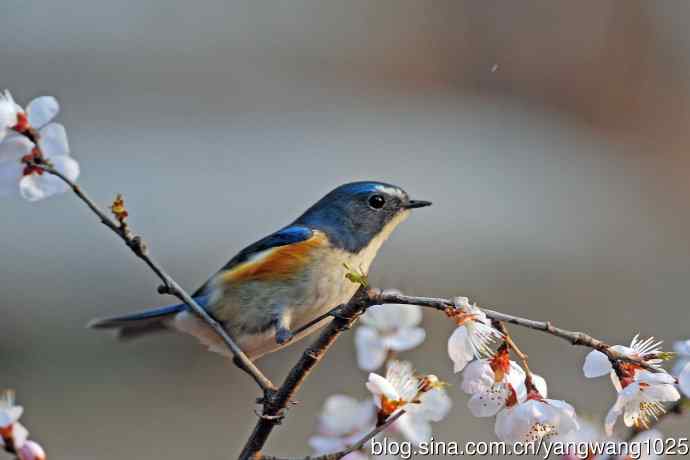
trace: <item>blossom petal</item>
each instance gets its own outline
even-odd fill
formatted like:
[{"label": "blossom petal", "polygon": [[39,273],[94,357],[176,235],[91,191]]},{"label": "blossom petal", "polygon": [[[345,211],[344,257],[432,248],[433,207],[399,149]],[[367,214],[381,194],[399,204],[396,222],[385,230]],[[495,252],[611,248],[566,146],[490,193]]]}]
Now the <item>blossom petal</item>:
[{"label": "blossom petal", "polygon": [[545,398],[548,396],[548,389],[547,384],[544,378],[536,374],[532,374],[532,382],[542,397]]},{"label": "blossom petal", "polygon": [[686,397],[690,398],[690,363],[688,363],[679,375],[679,386],[681,390],[685,395]]},{"label": "blossom petal", "polygon": [[412,305],[392,304],[398,306],[398,316],[397,320],[400,327],[407,328],[411,328],[419,325],[422,319],[422,308],[416,305]]},{"label": "blossom petal", "polygon": [[61,193],[67,190],[67,186],[57,177],[45,173],[40,175],[36,174],[32,174],[22,177],[19,182],[19,190],[22,197],[28,201],[33,202],[46,198],[58,193]]},{"label": "blossom petal", "polygon": [[605,354],[597,350],[593,350],[587,355],[583,366],[583,370],[585,377],[590,378],[600,377],[609,373],[612,369],[611,363]]},{"label": "blossom petal", "polygon": [[43,153],[44,157],[51,159],[58,156],[69,155],[69,146],[66,131],[63,125],[56,123],[51,123],[40,130],[40,134],[39,145]]},{"label": "blossom petal", "polygon": [[507,399],[510,395],[510,390],[508,384],[496,384],[487,390],[473,395],[468,402],[468,407],[473,415],[477,417],[490,417],[496,415],[500,409],[504,407]]},{"label": "blossom petal", "polygon": [[419,403],[415,404],[409,404],[405,406],[406,411],[418,418],[426,419],[437,423],[447,416],[452,406],[452,401],[445,390],[437,388],[422,394],[419,399]]},{"label": "blossom petal", "polygon": [[454,372],[457,373],[463,370],[468,363],[474,359],[474,355],[469,342],[469,337],[467,329],[465,326],[458,326],[449,338],[447,347],[449,356],[454,364]]},{"label": "blossom petal", "polygon": [[379,368],[385,361],[387,355],[387,351],[379,334],[373,327],[367,326],[359,326],[355,332],[355,336],[354,341],[358,365],[361,369],[369,371]]},{"label": "blossom petal", "polygon": [[683,341],[679,341],[674,343],[673,348],[674,350],[677,354],[687,358],[690,358],[690,340],[685,340]]},{"label": "blossom petal", "polygon": [[51,96],[44,96],[33,99],[26,108],[27,115],[30,125],[36,128],[40,128],[47,124],[56,116],[59,111],[59,104],[56,98]]},{"label": "blossom petal", "polygon": [[338,436],[342,436],[366,428],[373,424],[374,412],[374,408],[370,400],[361,402],[347,395],[333,395],[326,400],[323,411],[319,419],[319,431],[323,434]]},{"label": "blossom petal", "polygon": [[532,419],[523,415],[519,412],[529,412],[532,406],[526,406],[525,403],[509,409],[504,409],[497,414],[495,424],[495,431],[498,438],[503,441],[509,442],[522,441],[525,434],[530,430],[532,423]]},{"label": "blossom petal", "polygon": [[425,418],[416,417],[408,413],[401,416],[394,424],[394,429],[398,430],[407,440],[416,445],[429,440],[431,438],[432,432],[431,424]]},{"label": "blossom petal", "polygon": [[370,373],[366,386],[369,391],[376,396],[384,396],[390,400],[398,400],[399,396],[394,386],[385,378],[379,375],[374,373]]},{"label": "blossom petal", "polygon": [[45,452],[41,446],[37,443],[28,439],[18,450],[17,455],[20,460],[45,460],[46,456]]},{"label": "blossom petal", "polygon": [[24,136],[18,135],[13,135],[8,137],[0,143],[0,163],[7,161],[19,162],[23,156],[28,155],[34,147],[34,144]]},{"label": "blossom petal", "polygon": [[415,327],[421,322],[422,316],[421,307],[414,305],[392,304],[385,304],[381,305],[375,305],[369,308],[365,314],[361,317],[361,323],[374,327],[380,331],[385,332],[393,331],[399,328]]},{"label": "blossom petal", "polygon": [[670,384],[675,384],[675,378],[665,372],[652,372],[645,370],[637,372],[635,380],[651,385]]},{"label": "blossom petal", "polygon": [[414,348],[420,345],[425,340],[426,334],[425,329],[418,327],[406,328],[408,327],[400,329],[395,333],[389,336],[384,337],[384,341],[385,347],[395,351],[406,351]]},{"label": "blossom petal", "polygon": [[639,390],[648,398],[658,401],[668,402],[672,402],[676,401],[680,399],[680,394],[674,385],[668,384],[659,384],[655,385],[651,385]]},{"label": "blossom petal", "polygon": [[[59,156],[51,159],[52,164],[57,171],[61,173],[69,180],[73,182],[77,179],[80,173],[80,167],[78,162],[74,158],[67,156]],[[60,190],[65,190],[69,187],[61,180],[60,181],[61,185]]]},{"label": "blossom petal", "polygon": [[334,452],[339,451],[347,447],[341,439],[337,437],[324,436],[320,436],[316,435],[309,438],[308,441],[309,446],[318,454],[322,454]]},{"label": "blossom petal", "polygon": [[23,406],[13,406],[0,409],[0,428],[6,427],[18,421],[23,413]]},{"label": "blossom petal", "polygon": [[557,415],[559,423],[558,430],[560,434],[567,434],[572,431],[576,431],[580,429],[580,426],[577,419],[574,407],[565,401],[548,399],[546,401],[550,407],[555,409],[558,413]]},{"label": "blossom petal", "polygon": [[[62,179],[49,173],[37,174],[34,173],[23,177],[19,181],[19,191],[22,197],[31,202],[37,201],[59,193],[67,191],[69,187]],[[68,179],[72,181],[76,180],[80,172],[79,164],[73,158],[66,156],[59,156],[51,160],[55,170],[61,173]]]},{"label": "blossom petal", "polygon": [[20,162],[0,162],[0,196],[14,196],[19,195],[19,182],[22,176],[24,167]]},{"label": "blossom petal", "polygon": [[472,362],[467,365],[462,375],[461,390],[468,394],[474,394],[485,390],[491,387],[494,383],[494,373],[489,363],[489,359],[480,359]]}]

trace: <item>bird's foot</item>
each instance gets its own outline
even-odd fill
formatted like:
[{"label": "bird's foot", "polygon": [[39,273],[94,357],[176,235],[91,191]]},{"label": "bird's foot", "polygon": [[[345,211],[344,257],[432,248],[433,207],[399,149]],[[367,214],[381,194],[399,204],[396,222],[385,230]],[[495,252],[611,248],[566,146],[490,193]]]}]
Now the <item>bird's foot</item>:
[{"label": "bird's foot", "polygon": [[279,327],[278,329],[277,327],[275,339],[277,343],[277,344],[282,345],[287,343],[293,339],[294,335],[287,328],[283,327]]}]

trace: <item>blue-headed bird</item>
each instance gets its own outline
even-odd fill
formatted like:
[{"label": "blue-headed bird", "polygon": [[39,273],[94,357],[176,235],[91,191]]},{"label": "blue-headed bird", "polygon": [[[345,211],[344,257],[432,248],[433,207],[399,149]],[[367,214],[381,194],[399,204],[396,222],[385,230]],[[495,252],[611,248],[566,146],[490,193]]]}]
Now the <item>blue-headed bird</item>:
[{"label": "blue-headed bird", "polygon": [[[366,275],[382,244],[413,209],[431,205],[428,201],[412,200],[402,188],[385,183],[368,181],[345,184],[330,192],[289,225],[243,249],[193,294],[196,301],[219,321],[251,360],[274,351],[309,334],[327,323],[322,321],[307,327],[314,320],[335,307],[350,300],[359,286],[347,279],[348,267],[353,267]],[[89,327],[104,329],[116,329],[122,339],[132,338],[163,330],[176,330],[196,337],[211,350],[230,357],[231,353],[211,328],[184,304],[180,304],[147,310],[127,315],[94,320]]]}]

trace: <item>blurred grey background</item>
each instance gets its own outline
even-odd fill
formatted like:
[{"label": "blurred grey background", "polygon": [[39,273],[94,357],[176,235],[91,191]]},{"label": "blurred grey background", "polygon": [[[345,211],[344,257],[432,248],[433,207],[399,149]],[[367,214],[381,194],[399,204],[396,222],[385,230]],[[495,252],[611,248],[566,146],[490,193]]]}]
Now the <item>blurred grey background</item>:
[{"label": "blurred grey background", "polygon": [[[436,203],[408,220],[384,247],[371,272],[374,284],[422,295],[466,295],[483,305],[585,331],[614,343],[627,343],[635,331],[672,340],[688,337],[690,118],[690,3],[627,1],[382,1],[290,2],[143,0],[136,2],[3,0],[0,10],[0,81],[22,104],[43,93],[58,96],[74,154],[82,164],[81,184],[104,206],[119,192],[125,193],[133,227],[147,238],[154,254],[184,286],[193,289],[243,246],[289,222],[330,188],[350,180],[379,179],[402,185],[414,196]],[[0,248],[0,385],[14,387],[27,411],[25,422],[53,459],[225,459],[234,457],[254,424],[252,382],[220,358],[205,352],[191,339],[169,335],[121,345],[106,335],[83,329],[90,318],[166,303],[155,291],[156,278],[71,195],[36,203],[1,201]],[[365,398],[364,373],[356,369],[351,335],[344,336],[299,394],[300,404],[270,439],[267,452],[284,455],[307,454],[316,414],[327,395],[341,392]],[[586,351],[537,333],[514,330],[537,372],[547,377],[553,397],[570,399],[580,413],[601,421],[614,396],[607,379],[585,380],[580,369]],[[456,384],[449,390],[456,404],[449,419],[435,428],[437,440],[493,439],[493,420],[471,418],[444,349],[452,324],[427,312],[428,341],[404,357]],[[270,376],[280,381],[305,343],[259,361]],[[663,430],[670,435],[687,432],[687,420],[668,420]]]}]

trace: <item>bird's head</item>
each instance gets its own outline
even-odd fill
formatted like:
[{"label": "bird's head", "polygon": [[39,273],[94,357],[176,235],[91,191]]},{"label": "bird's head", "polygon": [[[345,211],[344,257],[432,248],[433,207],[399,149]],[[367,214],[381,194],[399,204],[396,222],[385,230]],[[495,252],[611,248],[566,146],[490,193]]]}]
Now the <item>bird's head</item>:
[{"label": "bird's head", "polygon": [[385,240],[395,227],[408,215],[410,210],[431,205],[429,201],[412,200],[404,190],[397,186],[380,182],[365,181],[346,184],[338,187],[329,193],[304,213],[296,222],[324,231],[328,236],[332,244],[353,253],[357,253],[375,239]]}]

